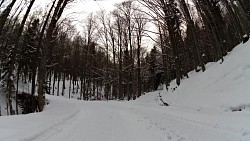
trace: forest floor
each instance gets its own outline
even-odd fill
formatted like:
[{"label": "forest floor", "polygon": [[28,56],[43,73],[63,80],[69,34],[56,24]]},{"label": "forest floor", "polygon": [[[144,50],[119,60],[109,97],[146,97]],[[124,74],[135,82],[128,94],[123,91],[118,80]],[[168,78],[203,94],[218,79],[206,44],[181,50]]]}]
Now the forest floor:
[{"label": "forest floor", "polygon": [[[0,117],[0,140],[3,141],[96,141],[250,141],[250,63],[249,59],[250,53],[250,42],[237,47],[225,57],[225,60],[221,65],[220,62],[206,64],[207,69],[204,73],[189,72],[190,78],[182,80],[180,85],[176,90],[176,85],[173,81],[168,90],[164,89],[148,93],[134,101],[92,101],[88,102],[47,95],[50,102],[45,108],[44,112],[25,115],[11,116],[4,116]],[[167,107],[162,104],[161,99],[171,105]]]}]

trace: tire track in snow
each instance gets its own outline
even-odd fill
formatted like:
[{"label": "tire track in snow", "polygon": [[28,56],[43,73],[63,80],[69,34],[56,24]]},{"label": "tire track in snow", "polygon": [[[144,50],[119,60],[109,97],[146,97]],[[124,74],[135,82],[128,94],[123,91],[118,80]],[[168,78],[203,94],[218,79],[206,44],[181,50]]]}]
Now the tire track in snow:
[{"label": "tire track in snow", "polygon": [[33,136],[22,138],[24,139],[20,139],[20,141],[45,141],[52,137],[57,135],[62,132],[65,128],[67,124],[69,124],[74,121],[73,119],[79,114],[79,110],[77,110],[71,114],[67,117],[61,120],[62,121],[57,121],[56,123],[51,125],[48,127],[47,127],[41,131],[37,133],[32,135]]},{"label": "tire track in snow", "polygon": [[235,141],[236,138],[237,140],[237,136],[233,136],[229,133],[233,132],[237,132],[237,130],[229,129],[227,129],[227,126],[221,124],[211,123],[211,124],[204,121],[205,122],[194,120],[196,119],[182,117],[185,115],[185,113],[183,116],[177,115],[176,115],[170,111],[163,112],[153,108],[149,108],[146,110],[137,105],[137,106],[132,109],[136,109],[134,110],[130,110],[130,113],[140,116],[143,115],[147,117],[146,119],[150,122],[150,124],[149,128],[155,128],[166,135],[170,135],[165,139],[170,140],[177,140],[179,141],[187,139],[191,140],[203,141],[208,139],[197,135],[198,134],[205,135],[202,133],[206,132],[208,134],[205,134],[211,138],[212,134],[217,136],[213,138],[218,138],[230,140]]}]

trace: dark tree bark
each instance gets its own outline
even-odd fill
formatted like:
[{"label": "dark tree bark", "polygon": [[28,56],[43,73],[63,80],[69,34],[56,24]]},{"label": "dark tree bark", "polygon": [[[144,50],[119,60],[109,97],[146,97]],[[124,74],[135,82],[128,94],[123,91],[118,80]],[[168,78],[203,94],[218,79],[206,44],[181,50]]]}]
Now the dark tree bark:
[{"label": "dark tree bark", "polygon": [[202,57],[200,53],[198,38],[196,29],[194,25],[194,23],[192,19],[186,3],[185,0],[180,0],[180,2],[183,8],[184,14],[188,24],[188,27],[189,25],[191,29],[190,29],[192,33],[191,36],[192,34],[192,39],[195,50],[195,54],[193,55],[196,55],[198,59],[200,67],[201,67],[203,72],[205,71],[205,67]]},{"label": "dark tree bark", "polygon": [[59,96],[60,86],[60,73],[58,73],[57,80],[57,96]]},{"label": "dark tree bark", "polygon": [[2,0],[0,4],[0,8],[1,8],[3,4],[5,1],[6,0]]},{"label": "dark tree bark", "polygon": [[217,57],[215,58],[220,58],[222,62],[224,61],[222,53],[222,42],[219,37],[218,33],[217,33],[218,31],[215,26],[213,21],[210,20],[212,20],[211,15],[209,12],[212,10],[207,10],[205,5],[207,4],[203,1],[198,0],[194,0],[197,10],[201,16],[206,29],[206,30],[211,31],[212,37],[214,37],[214,38],[216,42],[216,49]]},{"label": "dark tree bark", "polygon": [[[46,53],[46,47],[45,49],[42,45],[42,42],[46,27],[53,9],[54,6],[56,2],[56,0],[54,0],[52,5],[45,20],[44,24],[42,28],[38,42],[38,47],[37,52],[40,53],[40,63],[38,69],[38,108],[40,112],[43,111],[44,105],[44,92],[43,88],[46,71]],[[41,50],[42,52],[39,51]]]},{"label": "dark tree bark", "polygon": [[240,22],[238,18],[230,5],[228,1],[229,0],[221,0],[225,5],[229,14],[233,20],[234,27],[237,31],[240,37],[242,37],[244,35],[242,27]]},{"label": "dark tree bark", "polygon": [[8,83],[9,101],[10,113],[11,115],[15,113],[11,112],[13,111],[12,102],[12,92],[13,82],[12,77],[11,79],[14,69],[14,65],[16,61],[16,56],[19,45],[19,41],[23,31],[25,23],[32,7],[35,1],[36,0],[32,0],[29,5],[25,14],[22,20],[20,27],[19,27],[17,35],[15,41],[15,46],[11,51],[12,56],[11,54],[10,66],[8,72],[8,77],[7,79]]},{"label": "dark tree bark", "polygon": [[[142,42],[142,38],[145,28],[145,26],[147,22],[145,19],[146,19],[146,16],[143,14],[138,12],[138,13],[135,14],[136,33],[137,43],[137,95],[135,96],[140,97],[142,92],[141,86],[142,88],[141,82],[142,84],[141,77],[141,50]],[[134,98],[135,100],[135,97]]]},{"label": "dark tree bark", "polygon": [[17,0],[12,0],[12,1],[4,10],[1,14],[0,17],[0,37],[2,35],[2,31],[8,16],[9,16],[10,12],[14,5],[16,1]]}]

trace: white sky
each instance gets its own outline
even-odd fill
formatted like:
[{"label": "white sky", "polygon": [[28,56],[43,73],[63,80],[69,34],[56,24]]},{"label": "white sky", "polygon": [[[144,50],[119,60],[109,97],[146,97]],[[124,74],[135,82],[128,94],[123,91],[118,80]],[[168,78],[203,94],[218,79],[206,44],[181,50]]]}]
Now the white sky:
[{"label": "white sky", "polygon": [[[114,10],[115,8],[115,6],[113,6],[117,3],[120,3],[127,0],[96,0],[98,1],[92,0],[73,0],[75,1],[67,5],[66,9],[64,10],[62,18],[64,18],[66,17],[72,20],[73,22],[73,24],[79,32],[83,31],[83,23],[87,15],[91,14],[89,13],[94,13],[98,11],[105,10],[107,11],[107,13]],[[36,0],[33,7],[32,6],[32,11],[40,11],[41,8],[42,10],[43,11],[48,11],[51,5],[53,0]],[[143,41],[144,47],[148,47],[150,48],[153,46],[154,42],[149,38],[144,38]],[[154,25],[150,24],[152,25],[148,24],[150,25],[146,28],[149,30],[155,31],[155,29]],[[24,2],[23,0],[18,0],[16,4],[15,3],[16,6],[20,4],[21,1]],[[151,33],[147,33],[153,38],[155,38],[155,35]],[[4,5],[7,5],[10,1],[7,0],[5,4],[4,2]]]},{"label": "white sky", "polygon": [[[115,9],[115,4],[123,1],[125,0],[101,0],[97,1],[91,0],[73,0],[75,1],[67,5],[66,9],[64,10],[62,18],[66,17],[72,20],[77,29],[80,31],[82,30],[82,24],[88,14],[89,15],[90,13],[94,13],[101,10],[111,11]],[[36,0],[33,7],[33,10],[37,10],[41,8],[50,8],[52,1],[53,0]],[[46,11],[49,9],[45,10]]]},{"label": "white sky", "polygon": [[[98,1],[90,0],[73,0],[75,1],[71,3],[67,6],[65,12],[64,10],[64,14],[70,14],[74,15],[83,16],[89,13],[98,11],[104,9],[102,10],[111,11],[115,8],[114,5],[115,3],[119,3],[125,0],[102,0]],[[43,7],[44,7],[50,3],[51,3],[52,0],[36,0],[34,8]]]},{"label": "white sky", "polygon": [[[67,6],[63,14],[63,17],[68,17],[75,22],[73,22],[78,31],[82,31],[83,29],[83,24],[82,24],[86,17],[86,16],[92,12],[94,13],[94,12],[102,10],[107,10],[105,11],[109,12],[115,9],[115,6],[113,6],[117,3],[120,3],[126,0],[101,0],[97,1],[91,0],[76,0],[68,5]],[[52,1],[53,0],[36,0],[35,5],[34,3],[33,10],[35,10],[41,8],[50,8]],[[143,43],[146,44],[145,47],[149,47],[154,46],[151,44],[153,44],[150,38],[146,38],[148,39],[144,39]]]}]

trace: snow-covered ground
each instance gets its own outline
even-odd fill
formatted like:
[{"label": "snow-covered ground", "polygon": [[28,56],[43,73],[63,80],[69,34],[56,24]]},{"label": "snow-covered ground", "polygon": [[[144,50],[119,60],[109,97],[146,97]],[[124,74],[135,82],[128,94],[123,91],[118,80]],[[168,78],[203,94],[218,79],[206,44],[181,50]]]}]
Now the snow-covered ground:
[{"label": "snow-covered ground", "polygon": [[[44,112],[26,115],[10,116],[4,116],[0,117],[0,141],[84,141],[250,141],[250,63],[249,59],[250,53],[250,42],[235,48],[225,59],[225,63],[211,63],[206,65],[207,69],[204,73],[200,72],[199,73],[191,72],[189,74],[190,78],[182,81],[180,86],[175,90],[176,85],[173,81],[168,91],[165,89],[154,92],[148,93],[136,100],[127,102],[123,101],[95,101],[89,102],[46,95],[50,102],[46,107]],[[160,94],[163,100],[171,105],[169,107],[163,106],[159,96]]]}]

